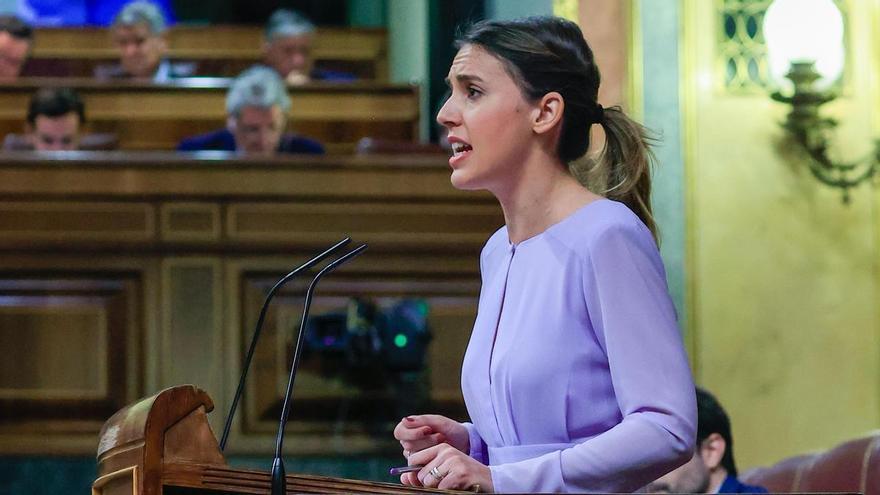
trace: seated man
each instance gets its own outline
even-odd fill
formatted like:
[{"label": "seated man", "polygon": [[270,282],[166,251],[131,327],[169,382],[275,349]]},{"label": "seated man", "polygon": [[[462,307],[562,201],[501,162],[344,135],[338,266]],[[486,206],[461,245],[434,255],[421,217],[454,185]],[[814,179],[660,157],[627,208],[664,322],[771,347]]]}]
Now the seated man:
[{"label": "seated man", "polygon": [[81,129],[85,121],[84,106],[77,94],[70,88],[45,88],[39,90],[31,99],[28,111],[26,128],[29,141],[35,151],[50,151],[73,150],[78,149],[81,133]]},{"label": "seated man", "polygon": [[246,155],[259,155],[268,156],[277,153],[298,153],[321,154],[325,152],[321,144],[313,140],[284,133],[291,106],[291,102],[284,83],[274,70],[263,66],[254,66],[240,74],[233,82],[228,91],[226,99],[227,127],[225,129],[183,140],[178,147],[178,151],[220,150],[233,151]]},{"label": "seated man", "polygon": [[126,5],[117,15],[110,30],[114,44],[119,51],[120,61],[119,65],[99,66],[95,68],[95,77],[101,79],[129,78],[155,82],[167,82],[175,78],[192,76],[194,69],[193,64],[173,64],[164,58],[168,48],[166,36],[166,21],[160,9],[150,1],[136,0]]},{"label": "seated man", "polygon": [[737,479],[737,470],[733,455],[733,443],[729,419],[726,413],[714,396],[701,388],[697,388],[698,425],[695,454],[689,462],[648,485],[648,492],[657,493],[768,493],[763,487],[745,485]]},{"label": "seated man", "polygon": [[31,27],[15,16],[3,15],[0,19],[0,79],[9,80],[17,78],[20,74],[29,54],[33,41],[33,31]]},{"label": "seated man", "polygon": [[311,53],[315,29],[314,24],[300,13],[286,9],[279,9],[272,14],[267,23],[263,48],[264,56],[266,64],[275,69],[286,82],[293,85],[302,84],[313,80],[336,81],[340,82],[351,81],[355,79],[352,75],[344,73],[314,69]]}]

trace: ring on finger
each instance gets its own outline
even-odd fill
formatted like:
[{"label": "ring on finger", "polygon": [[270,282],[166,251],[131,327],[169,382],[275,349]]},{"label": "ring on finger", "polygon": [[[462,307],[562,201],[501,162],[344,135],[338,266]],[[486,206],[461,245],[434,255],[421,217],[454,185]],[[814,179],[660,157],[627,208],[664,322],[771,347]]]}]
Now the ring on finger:
[{"label": "ring on finger", "polygon": [[448,471],[447,473],[441,473],[439,470],[438,466],[434,466],[429,472],[429,474],[436,478],[438,481],[443,479],[444,477],[448,475]]}]

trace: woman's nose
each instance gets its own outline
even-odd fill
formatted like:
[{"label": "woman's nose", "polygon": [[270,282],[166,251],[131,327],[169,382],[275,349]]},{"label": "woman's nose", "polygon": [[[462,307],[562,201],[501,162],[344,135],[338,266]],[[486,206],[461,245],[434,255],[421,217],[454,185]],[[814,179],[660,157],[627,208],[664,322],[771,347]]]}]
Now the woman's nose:
[{"label": "woman's nose", "polygon": [[452,127],[458,124],[459,120],[459,113],[452,98],[448,98],[439,111],[436,118],[437,123],[445,127]]}]

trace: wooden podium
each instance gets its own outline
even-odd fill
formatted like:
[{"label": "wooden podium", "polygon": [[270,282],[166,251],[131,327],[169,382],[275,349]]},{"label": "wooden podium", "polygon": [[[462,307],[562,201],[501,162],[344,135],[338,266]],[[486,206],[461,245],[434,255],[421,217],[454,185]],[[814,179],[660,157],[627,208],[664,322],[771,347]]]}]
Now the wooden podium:
[{"label": "wooden podium", "polygon": [[[206,416],[214,407],[211,398],[202,390],[192,385],[183,385],[164,390],[155,395],[128,406],[114,414],[102,427],[97,454],[98,476],[92,487],[92,495],[247,494],[270,494],[270,473],[261,471],[230,468],[226,463]],[[305,475],[287,475],[286,481],[288,493],[374,493],[378,494],[421,493],[449,493],[443,491],[384,483]]]}]

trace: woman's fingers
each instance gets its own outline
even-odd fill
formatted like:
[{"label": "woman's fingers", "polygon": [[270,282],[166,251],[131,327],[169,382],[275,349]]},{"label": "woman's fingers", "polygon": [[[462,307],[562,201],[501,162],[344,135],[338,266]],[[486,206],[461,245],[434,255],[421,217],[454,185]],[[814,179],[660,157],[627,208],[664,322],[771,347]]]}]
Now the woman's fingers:
[{"label": "woman's fingers", "polygon": [[419,471],[419,478],[423,486],[430,487],[437,487],[443,479],[447,472],[442,468],[442,463],[439,459],[434,462],[427,464],[423,469]]},{"label": "woman's fingers", "polygon": [[427,414],[425,415],[416,415],[408,416],[402,419],[402,422],[412,427],[419,426],[427,426],[431,427],[433,431],[444,432],[450,428],[454,424],[458,423],[442,415]]},{"label": "woman's fingers", "polygon": [[425,415],[412,415],[402,418],[398,425],[408,429],[412,429],[426,426],[437,432],[445,432],[459,423],[442,415],[428,414]]},{"label": "woman's fingers", "polygon": [[395,428],[394,435],[399,440],[404,439],[405,435],[407,440],[414,440],[409,436],[419,428],[426,427],[430,428],[432,433],[439,433],[443,436],[437,441],[448,443],[463,452],[468,453],[469,447],[469,439],[467,430],[461,423],[441,415],[429,414],[424,415],[413,415],[404,417]]},{"label": "woman's fingers", "polygon": [[409,472],[407,473],[403,473],[400,478],[401,483],[408,486],[412,486],[419,487],[423,486],[419,480],[417,476],[417,472]]},{"label": "woman's fingers", "polygon": [[434,429],[426,425],[407,425],[400,421],[394,430],[394,437],[399,440],[416,440],[434,433]]},{"label": "woman's fingers", "polygon": [[[419,439],[410,441],[408,440],[401,440],[400,443],[403,450],[407,451],[411,454],[445,442],[445,437],[443,434],[435,433]],[[408,458],[410,456],[404,455]]]},{"label": "woman's fingers", "polygon": [[441,467],[441,472],[445,474],[436,487],[442,489],[461,489],[463,481],[466,477],[466,473],[459,472],[456,468],[450,467],[448,467],[445,463],[442,469]]},{"label": "woman's fingers", "polygon": [[425,487],[445,489],[470,490],[477,486],[481,489],[491,490],[491,475],[488,467],[469,457],[457,449],[447,444],[443,444],[410,454],[409,464],[425,466],[417,473],[417,480]]},{"label": "woman's fingers", "polygon": [[436,487],[443,477],[445,472],[440,468],[443,464],[456,450],[452,447],[444,443],[411,454],[408,460],[409,465],[420,465],[424,466],[418,473],[418,478],[424,486]]}]

